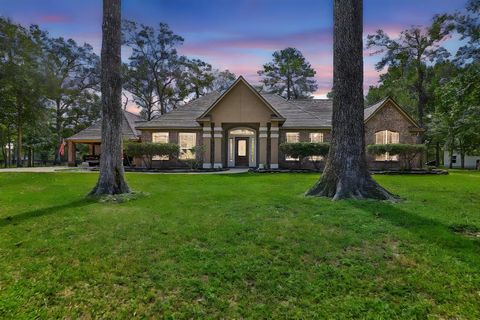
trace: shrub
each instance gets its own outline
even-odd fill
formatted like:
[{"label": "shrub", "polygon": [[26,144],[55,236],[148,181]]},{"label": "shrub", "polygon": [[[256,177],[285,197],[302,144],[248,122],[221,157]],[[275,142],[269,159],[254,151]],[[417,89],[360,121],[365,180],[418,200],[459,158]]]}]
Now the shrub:
[{"label": "shrub", "polygon": [[160,156],[177,157],[179,153],[179,146],[175,144],[169,143],[160,143],[142,142],[140,143],[129,143],[125,145],[125,151],[126,155],[133,157],[139,157],[143,159],[144,163],[147,168],[152,168],[152,158],[155,156]]},{"label": "shrub", "polygon": [[387,153],[387,152],[391,155],[398,155],[404,169],[411,169],[413,161],[417,155],[422,153],[426,151],[426,146],[422,144],[376,144],[372,145],[367,145],[367,152],[372,155],[381,155]]},{"label": "shrub", "polygon": [[279,146],[282,153],[288,156],[295,158],[299,158],[300,165],[306,158],[314,156],[321,156],[323,157],[327,155],[329,151],[330,145],[329,143],[323,143],[301,142],[294,143],[283,143]]},{"label": "shrub", "polygon": [[201,168],[201,164],[203,163],[203,155],[206,151],[206,146],[204,145],[197,145],[188,150],[194,155],[193,159],[182,160],[191,168],[189,169],[197,169]]}]

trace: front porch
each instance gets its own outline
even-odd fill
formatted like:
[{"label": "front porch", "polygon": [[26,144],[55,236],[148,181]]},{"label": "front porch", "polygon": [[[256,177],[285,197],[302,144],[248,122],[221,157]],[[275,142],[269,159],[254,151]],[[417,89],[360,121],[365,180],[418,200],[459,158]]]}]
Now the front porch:
[{"label": "front porch", "polygon": [[217,123],[204,122],[203,126],[202,141],[205,148],[203,156],[203,169],[218,168],[263,168],[278,169],[278,156],[279,134],[278,122],[273,121],[269,123]]},{"label": "front porch", "polygon": [[82,144],[87,145],[88,149],[88,154],[84,155],[81,162],[86,162],[90,166],[99,165],[99,161],[101,152],[101,144],[100,140],[67,140],[67,151],[68,167],[75,167],[77,164],[77,145]]}]

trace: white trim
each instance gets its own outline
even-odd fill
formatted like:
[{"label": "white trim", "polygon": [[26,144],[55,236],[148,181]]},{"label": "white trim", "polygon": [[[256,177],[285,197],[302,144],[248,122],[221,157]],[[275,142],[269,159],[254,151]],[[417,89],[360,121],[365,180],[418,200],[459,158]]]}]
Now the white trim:
[{"label": "white trim", "polygon": [[272,138],[277,138],[278,139],[279,138],[279,134],[277,133],[275,134],[273,133],[269,136]]},{"label": "white trim", "polygon": [[279,127],[272,127],[271,126],[270,131],[274,132],[278,132],[279,131]]},{"label": "white trim", "polygon": [[214,138],[222,138],[223,137],[222,133],[216,133],[212,136],[214,136]]},{"label": "white trim", "polygon": [[259,131],[268,131],[268,127],[259,127]]},{"label": "white trim", "polygon": [[260,135],[259,133],[259,138],[266,138],[269,136],[265,133],[261,133]]},{"label": "white trim", "polygon": [[279,165],[277,164],[270,164],[270,169],[278,169],[279,167]]},{"label": "white trim", "polygon": [[211,132],[212,131],[211,127],[203,127],[203,131],[206,132]]},{"label": "white trim", "polygon": [[211,163],[203,163],[203,169],[211,169]]},{"label": "white trim", "polygon": [[223,131],[223,128],[221,127],[214,127],[214,131]]},{"label": "white trim", "polygon": [[202,138],[211,138],[212,137],[211,133],[204,133],[202,136]]},{"label": "white trim", "polygon": [[222,163],[214,163],[214,166],[212,167],[217,168],[223,168],[223,167]]}]

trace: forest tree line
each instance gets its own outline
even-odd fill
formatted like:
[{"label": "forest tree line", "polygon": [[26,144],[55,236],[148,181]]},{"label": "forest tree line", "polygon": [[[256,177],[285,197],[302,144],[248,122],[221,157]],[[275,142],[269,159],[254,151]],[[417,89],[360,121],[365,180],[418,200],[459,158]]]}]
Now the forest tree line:
[{"label": "forest tree line", "polygon": [[[381,75],[377,85],[369,87],[364,104],[370,105],[390,96],[406,108],[426,131],[417,141],[428,146],[429,158],[441,163],[441,150],[459,151],[462,164],[465,155],[480,152],[480,0],[469,0],[464,10],[435,16],[428,27],[415,26],[402,31],[398,37],[391,37],[382,30],[367,36],[366,48],[380,57],[375,69],[386,72]],[[90,44],[80,45],[71,39],[55,38],[37,26],[24,27],[5,18],[0,18],[0,158],[5,165],[15,159],[17,165],[22,165],[26,158],[31,166],[32,158],[53,159],[59,164],[62,160],[58,152],[63,139],[89,126],[100,118],[100,60]],[[149,120],[174,109],[189,100],[198,98],[214,90],[224,91],[237,77],[228,70],[217,70],[207,62],[180,55],[178,50],[184,42],[184,38],[172,31],[167,24],[161,23],[155,28],[132,21],[123,21],[122,28],[123,43],[129,53],[128,59],[123,65],[124,107],[131,102],[137,105],[143,118]],[[309,99],[318,88],[315,78],[315,71],[297,48],[287,48],[273,53],[271,62],[264,64],[258,73],[261,78],[258,89],[279,94],[288,99]],[[443,47],[445,41],[452,37],[458,37],[462,44],[455,53]]]},{"label": "forest tree line", "polygon": [[[58,151],[60,146],[66,138],[98,121],[101,115],[100,82],[100,58],[89,44],[80,44],[71,39],[53,37],[46,31],[35,25],[27,27],[17,24],[6,18],[0,18],[0,158],[5,166],[9,164],[32,166],[33,159],[52,160],[57,164],[63,160]],[[122,25],[123,43],[131,53],[123,67],[124,107],[132,101],[140,108],[141,115],[147,120],[170,111],[187,100],[197,98],[214,90],[223,90],[235,80],[236,76],[228,70],[217,70],[205,61],[189,58],[178,53],[178,48],[183,44],[184,39],[172,31],[168,25],[162,23],[156,28],[125,20]]]}]

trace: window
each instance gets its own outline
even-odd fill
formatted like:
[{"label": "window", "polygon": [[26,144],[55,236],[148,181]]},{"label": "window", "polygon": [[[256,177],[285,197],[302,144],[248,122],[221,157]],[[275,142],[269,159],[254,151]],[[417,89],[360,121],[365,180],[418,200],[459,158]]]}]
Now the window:
[{"label": "window", "polygon": [[195,158],[195,154],[193,153],[191,149],[196,146],[196,133],[179,133],[180,159],[185,160],[189,159],[193,159]]},{"label": "window", "polygon": [[[299,132],[287,132],[286,135],[286,142],[289,143],[295,143],[300,141],[300,136]],[[294,158],[287,156],[285,158],[286,161],[297,161],[300,159],[298,158]]]},{"label": "window", "polygon": [[454,154],[451,158],[451,162],[452,164],[456,164],[457,160],[457,156],[455,155]]},{"label": "window", "polygon": [[299,132],[287,132],[286,135],[286,142],[291,143],[299,142]]},{"label": "window", "polygon": [[[323,135],[323,133],[310,133],[310,142],[315,143],[322,143],[324,138]],[[323,160],[323,157],[321,156],[311,156],[310,159],[312,161],[319,161]]]},{"label": "window", "polygon": [[239,156],[243,156],[243,157],[247,156],[247,141],[242,139],[243,140],[238,140],[238,146],[237,155]]},{"label": "window", "polygon": [[[155,143],[169,143],[169,132],[156,132],[152,133],[152,142]],[[152,160],[169,160],[169,157],[167,156],[156,156],[152,157]]]},{"label": "window", "polygon": [[253,130],[245,129],[235,129],[230,131],[230,135],[255,135],[255,132]]},{"label": "window", "polygon": [[[397,132],[387,130],[383,130],[376,133],[375,134],[375,144],[395,144],[399,143],[399,133]],[[386,153],[381,155],[377,155],[375,159],[375,161],[398,161],[398,155],[390,156],[388,152]]]}]

